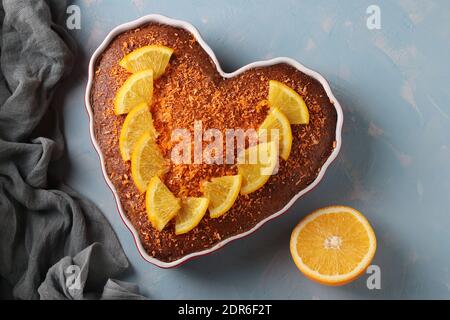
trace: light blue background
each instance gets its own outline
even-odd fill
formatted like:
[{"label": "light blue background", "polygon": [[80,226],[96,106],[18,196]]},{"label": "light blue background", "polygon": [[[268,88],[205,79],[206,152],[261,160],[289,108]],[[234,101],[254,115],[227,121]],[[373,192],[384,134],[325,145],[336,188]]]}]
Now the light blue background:
[{"label": "light blue background", "polygon": [[[385,1],[336,0],[330,1],[151,1],[137,0],[129,1],[86,0],[73,2],[81,7],[81,30],[69,31],[79,45],[79,62],[65,86],[65,94],[59,97],[63,112],[68,158],[68,183],[98,204],[116,231],[131,263],[131,269],[122,279],[138,283],[142,292],[150,298],[306,299],[415,298],[450,298],[450,69],[449,64],[450,42],[450,2],[413,0]],[[147,263],[140,257],[130,233],[120,219],[111,193],[103,179],[98,157],[90,142],[87,119],[83,98],[90,55],[114,26],[150,13],[157,13],[188,21],[196,26],[217,55],[225,71],[232,71],[250,62],[280,56],[290,56],[327,77],[344,110],[343,147],[337,160],[332,165],[318,188],[297,202],[289,213],[270,223],[248,238],[233,243],[215,254],[197,259],[177,269],[164,270]],[[290,232],[297,222],[311,210],[331,204],[341,204],[353,206],[362,211],[372,223],[378,238],[378,249],[374,263],[381,267],[382,290],[367,290],[366,276],[347,286],[336,288],[323,287],[308,280],[295,268],[289,253]],[[366,7],[375,3],[381,7],[382,30],[369,30],[366,26]]]}]

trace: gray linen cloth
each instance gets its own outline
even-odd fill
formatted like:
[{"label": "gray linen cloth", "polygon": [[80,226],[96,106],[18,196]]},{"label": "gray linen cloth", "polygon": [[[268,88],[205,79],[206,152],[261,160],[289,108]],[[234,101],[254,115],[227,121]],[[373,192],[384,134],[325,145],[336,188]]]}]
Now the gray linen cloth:
[{"label": "gray linen cloth", "polygon": [[[63,138],[58,128],[56,110],[49,106],[58,83],[71,69],[73,62],[72,52],[61,37],[65,31],[53,23],[48,3],[43,0],[4,0],[0,7],[1,38],[0,109],[0,294],[2,298],[37,299],[140,299],[137,286],[109,279],[128,269],[128,261],[117,238],[108,222],[92,202],[83,199],[73,191],[51,178],[54,165],[63,154]],[[82,100],[79,108],[84,108]]]}]

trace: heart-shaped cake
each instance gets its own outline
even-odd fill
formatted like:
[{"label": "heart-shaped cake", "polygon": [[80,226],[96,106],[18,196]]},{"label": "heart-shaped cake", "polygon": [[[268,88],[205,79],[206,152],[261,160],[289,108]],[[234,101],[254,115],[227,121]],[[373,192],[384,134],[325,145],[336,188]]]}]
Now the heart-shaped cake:
[{"label": "heart-shaped cake", "polygon": [[[285,210],[302,194],[318,183],[328,165],[337,154],[340,144],[341,109],[322,77],[288,58],[253,64],[231,74],[224,73],[220,68],[215,57],[192,26],[182,22],[155,15],[151,15],[113,31],[93,56],[90,67],[91,74],[86,93],[86,102],[91,118],[91,131],[94,143],[100,153],[105,175],[115,194],[121,213],[137,238],[138,248],[145,250],[144,258],[162,267],[174,266],[191,257],[213,251],[229,241],[247,234]],[[173,161],[173,152],[178,140],[174,140],[174,132],[180,128],[193,135],[198,129],[203,139],[200,144],[204,149],[208,144],[203,135],[211,129],[222,132],[224,137],[228,129],[257,130],[268,123],[268,119],[277,119],[282,135],[274,150],[271,141],[257,145],[272,150],[272,158],[277,158],[276,171],[272,165],[270,176],[256,183],[257,187],[250,187],[249,177],[238,161],[228,162],[189,161],[182,163]],[[283,88],[304,108],[305,115],[299,115],[299,121],[292,121],[297,115],[287,113],[302,109],[283,110],[281,106],[274,106],[268,91]],[[123,136],[132,121],[144,123],[146,134],[127,148]],[[135,166],[142,165],[142,160],[134,160],[147,152],[156,154],[146,155],[150,173],[160,160],[165,168],[155,172],[152,179],[137,177]],[[223,203],[217,204],[209,191],[214,189],[214,184],[230,185],[226,208],[218,209]],[[151,67],[129,61],[146,49],[150,59],[157,56],[157,63],[149,61]],[[138,98],[129,95],[133,83],[142,82],[140,88],[144,103],[137,105]],[[194,224],[178,226],[182,215],[196,215]],[[124,104],[125,99],[137,102],[130,112]],[[250,142],[246,141],[245,150],[251,150]],[[228,149],[224,138],[223,149]],[[238,154],[237,146],[231,153]]]}]

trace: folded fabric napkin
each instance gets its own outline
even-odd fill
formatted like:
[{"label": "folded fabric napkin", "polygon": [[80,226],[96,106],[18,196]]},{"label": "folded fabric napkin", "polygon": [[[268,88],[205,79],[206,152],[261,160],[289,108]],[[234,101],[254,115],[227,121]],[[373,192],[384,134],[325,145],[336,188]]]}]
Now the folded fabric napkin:
[{"label": "folded fabric napkin", "polygon": [[43,0],[4,0],[0,6],[1,38],[0,109],[0,294],[4,298],[37,299],[89,299],[93,298],[114,299],[141,299],[136,286],[109,279],[118,275],[128,267],[128,262],[117,238],[107,220],[92,202],[83,199],[73,191],[51,179],[52,166],[63,154],[63,139],[58,127],[56,112],[49,106],[58,83],[70,71],[73,61],[73,54],[61,36],[65,31],[53,24],[48,3]]}]

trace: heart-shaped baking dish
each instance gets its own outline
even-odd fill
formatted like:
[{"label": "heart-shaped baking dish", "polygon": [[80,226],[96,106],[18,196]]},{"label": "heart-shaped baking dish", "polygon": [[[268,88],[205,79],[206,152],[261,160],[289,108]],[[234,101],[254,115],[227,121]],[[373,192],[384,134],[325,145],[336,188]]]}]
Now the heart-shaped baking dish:
[{"label": "heart-shaped baking dish", "polygon": [[[225,73],[221,68],[212,50],[202,39],[198,31],[189,23],[159,15],[148,15],[134,21],[120,25],[112,30],[91,57],[85,101],[90,120],[90,133],[93,144],[99,155],[105,180],[114,194],[120,216],[133,235],[138,249],[142,257],[149,262],[163,268],[175,267],[192,258],[213,252],[234,240],[245,237],[260,228],[264,223],[281,215],[300,197],[315,187],[323,177],[327,168],[336,157],[341,145],[341,130],[343,122],[343,113],[326,80],[318,73],[309,69],[292,59],[283,57],[251,63],[231,73]],[[280,164],[279,176],[252,195],[242,197],[230,212],[218,219],[204,218],[194,232],[176,236],[172,227],[159,232],[152,228],[148,221],[142,205],[145,201],[144,196],[138,192],[130,179],[129,166],[121,160],[118,148],[118,132],[120,128],[114,123],[123,121],[123,116],[116,116],[113,111],[113,97],[120,84],[114,81],[116,74],[122,72],[116,68],[118,60],[126,53],[143,45],[165,40],[174,46],[179,46],[192,54],[197,54],[199,60],[192,63],[201,71],[223,84],[222,92],[238,87],[238,92],[254,92],[256,99],[261,99],[269,79],[291,81],[302,94],[310,110],[311,120],[307,126],[293,126],[294,142],[292,148],[292,161]],[[157,31],[146,33],[145,28],[152,28]],[[183,80],[177,80],[177,86],[183,85]],[[222,118],[236,117],[235,113]]]}]

